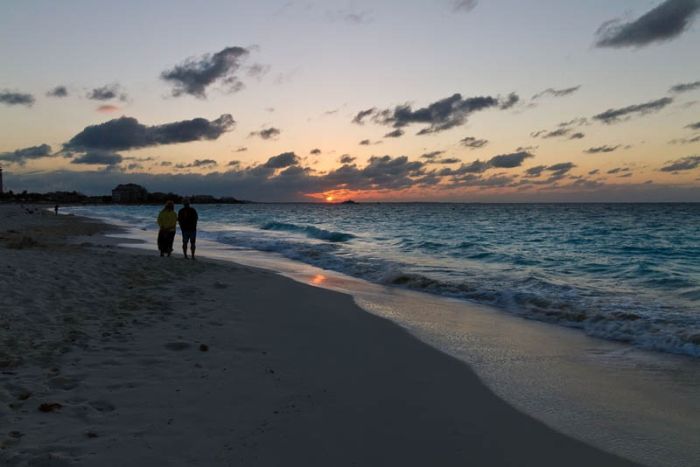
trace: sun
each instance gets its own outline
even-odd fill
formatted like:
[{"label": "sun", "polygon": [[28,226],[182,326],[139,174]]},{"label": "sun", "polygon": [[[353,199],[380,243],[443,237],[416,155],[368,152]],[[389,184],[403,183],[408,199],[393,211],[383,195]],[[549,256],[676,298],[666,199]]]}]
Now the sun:
[{"label": "sun", "polygon": [[335,198],[331,195],[327,196],[326,196],[325,200],[328,202],[330,202],[334,201]]}]

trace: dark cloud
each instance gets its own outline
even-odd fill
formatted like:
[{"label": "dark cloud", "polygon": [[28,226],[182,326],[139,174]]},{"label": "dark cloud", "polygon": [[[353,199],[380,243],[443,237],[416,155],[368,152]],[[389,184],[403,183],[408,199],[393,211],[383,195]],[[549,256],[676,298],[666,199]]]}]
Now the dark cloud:
[{"label": "dark cloud", "polygon": [[689,156],[670,162],[665,165],[658,170],[665,172],[674,172],[691,170],[700,167],[700,156]]},{"label": "dark cloud", "polygon": [[520,97],[516,94],[514,93],[510,93],[505,100],[502,100],[499,106],[500,109],[505,110],[510,108],[514,106],[520,101]]},{"label": "dark cloud", "polygon": [[270,157],[266,163],[261,167],[272,169],[278,169],[300,164],[299,163],[300,161],[296,154],[292,152],[286,152],[276,156]]},{"label": "dark cloud", "polygon": [[551,96],[552,97],[564,97],[572,94],[579,90],[581,87],[580,85],[578,86],[568,88],[560,89],[549,88],[533,96],[532,99],[535,100],[545,97]]},{"label": "dark cloud", "polygon": [[353,123],[361,125],[364,124],[364,119],[372,115],[376,112],[377,108],[370,108],[372,109],[363,110],[358,112],[355,116],[352,121]]},{"label": "dark cloud", "polygon": [[310,154],[315,155],[319,155],[323,152],[319,149],[317,148],[310,150]]},{"label": "dark cloud", "polygon": [[431,162],[433,163],[444,164],[451,164],[460,163],[461,161],[460,159],[454,158],[444,158],[446,159],[442,159],[435,161]]},{"label": "dark cloud", "polygon": [[576,132],[572,134],[571,134],[569,138],[570,139],[572,140],[577,139],[581,139],[585,138],[585,134],[581,132]]},{"label": "dark cloud", "polygon": [[611,169],[606,172],[608,174],[612,175],[629,172],[632,170],[629,168],[622,168],[618,167],[618,168]]},{"label": "dark cloud", "polygon": [[87,127],[63,146],[66,151],[86,151],[92,149],[113,150],[124,150],[141,148],[151,146],[181,143],[203,140],[214,140],[218,138],[224,133],[231,130],[235,123],[231,115],[223,114],[218,119],[210,121],[203,118],[199,118],[152,126],[147,126],[140,123],[133,117],[123,117]]},{"label": "dark cloud", "polygon": [[593,118],[606,124],[616,123],[622,120],[627,119],[635,115],[643,115],[659,111],[673,102],[673,99],[669,97],[665,97],[660,99],[644,103],[617,109],[610,109],[593,117]]},{"label": "dark cloud", "polygon": [[359,145],[370,145],[371,143],[372,142],[368,139],[365,139],[361,141],[360,140]]},{"label": "dark cloud", "polygon": [[522,151],[508,154],[504,154],[495,156],[489,161],[489,166],[497,168],[513,168],[521,166],[525,159],[534,157],[530,152]]},{"label": "dark cloud", "polygon": [[97,149],[99,150],[91,150],[73,159],[71,163],[75,164],[94,165],[102,165],[113,166],[123,162],[123,157],[120,155],[111,151]]},{"label": "dark cloud", "polygon": [[47,92],[46,95],[49,97],[63,98],[68,96],[68,91],[66,87],[67,86],[59,85]]},{"label": "dark cloud", "polygon": [[212,159],[197,159],[192,162],[185,164],[181,163],[174,166],[179,169],[194,168],[201,168],[214,167],[218,165],[218,162]]},{"label": "dark cloud", "polygon": [[384,135],[385,138],[398,138],[404,135],[404,131],[398,128]]},{"label": "dark cloud", "polygon": [[699,135],[689,138],[673,139],[675,140],[670,141],[671,144],[690,144],[700,142],[700,135]]},{"label": "dark cloud", "polygon": [[700,81],[696,81],[689,83],[683,83],[675,85],[670,88],[669,92],[678,94],[679,93],[683,93],[693,91],[700,88]]},{"label": "dark cloud", "polygon": [[537,166],[526,169],[525,174],[528,177],[538,177],[546,170],[547,166],[543,165],[539,165],[541,166]]},{"label": "dark cloud", "polygon": [[127,95],[123,92],[118,84],[110,84],[97,88],[95,88],[88,92],[86,96],[88,99],[101,101],[105,101],[114,99],[118,99],[124,102],[127,98]]},{"label": "dark cloud", "polygon": [[431,160],[435,159],[438,156],[444,153],[444,151],[433,151],[431,152],[425,153],[420,156],[421,158]]},{"label": "dark cloud", "polygon": [[228,167],[236,167],[240,166],[241,162],[237,160],[231,160],[225,165]]},{"label": "dark cloud", "polygon": [[589,148],[584,151],[585,153],[590,154],[608,153],[616,151],[620,146],[620,145],[611,146],[607,145],[602,145],[604,146],[593,147]]},{"label": "dark cloud", "polygon": [[206,91],[209,86],[215,83],[222,84],[230,93],[242,89],[243,85],[236,73],[241,66],[241,62],[249,55],[249,51],[241,47],[228,47],[214,54],[205,54],[195,58],[189,58],[182,63],[169,70],[162,72],[160,78],[173,85],[172,95],[178,97],[186,94],[201,98],[206,98]]},{"label": "dark cloud", "polygon": [[491,108],[507,108],[513,105],[518,99],[517,95],[511,94],[505,100],[488,96],[464,98],[457,92],[453,95],[430,104],[426,107],[415,109],[409,104],[400,105],[393,108],[373,112],[373,120],[377,123],[394,127],[398,129],[413,124],[423,124],[428,126],[419,131],[419,135],[434,133],[450,129],[464,124],[469,116],[473,113]]},{"label": "dark cloud", "polygon": [[350,164],[356,160],[356,158],[348,154],[345,154],[341,156],[340,161],[343,164]]},{"label": "dark cloud", "polygon": [[667,0],[634,21],[628,22],[622,22],[618,20],[609,21],[603,24],[597,32],[596,46],[601,47],[640,47],[648,45],[654,42],[671,40],[677,37],[687,29],[693,19],[700,9],[700,0]]},{"label": "dark cloud", "polygon": [[482,139],[478,139],[474,137],[466,137],[460,140],[461,145],[471,149],[476,149],[481,148],[485,146],[489,143],[488,140]]},{"label": "dark cloud", "polygon": [[468,12],[474,9],[479,2],[476,0],[452,0],[452,8],[454,12],[460,12],[458,13]]},{"label": "dark cloud", "polygon": [[600,173],[600,170],[598,169],[594,169],[588,172],[589,177],[590,176],[596,175]]},{"label": "dark cloud", "polygon": [[0,93],[0,103],[8,105],[24,105],[29,107],[33,105],[35,101],[34,97],[31,94],[15,92],[7,90],[2,90]]},{"label": "dark cloud", "polygon": [[686,126],[686,128],[693,130],[700,130],[700,122],[695,122],[697,123],[693,123]]},{"label": "dark cloud", "polygon": [[243,146],[242,147],[238,147],[235,151],[236,152],[244,152],[248,150],[248,148]]},{"label": "dark cloud", "polygon": [[27,161],[47,157],[51,157],[52,155],[50,146],[46,144],[41,144],[41,145],[25,148],[15,150],[15,151],[0,153],[0,161],[5,161],[20,165],[25,165]]},{"label": "dark cloud", "polygon": [[275,138],[281,134],[281,130],[273,127],[271,127],[255,132],[251,132],[248,136],[258,136],[263,139],[267,140]]}]

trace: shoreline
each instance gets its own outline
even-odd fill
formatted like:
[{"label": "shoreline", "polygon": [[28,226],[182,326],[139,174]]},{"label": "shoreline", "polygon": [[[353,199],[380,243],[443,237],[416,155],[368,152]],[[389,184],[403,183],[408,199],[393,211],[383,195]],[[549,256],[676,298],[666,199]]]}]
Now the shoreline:
[{"label": "shoreline", "polygon": [[[373,283],[285,258],[277,254],[235,248],[223,243],[200,240],[198,252],[222,262],[241,264],[277,273],[301,283],[352,295],[356,304],[365,311],[395,323],[423,342],[467,364],[490,389],[509,404],[560,432],[606,451],[652,466],[686,466],[700,459],[700,449],[696,442],[700,430],[693,421],[700,416],[700,368],[696,359],[688,356],[639,349],[622,343],[589,336],[579,330],[519,317],[493,307]],[[130,248],[151,250],[153,232],[126,227]]]},{"label": "shoreline", "polygon": [[[3,368],[0,396],[9,406],[0,413],[13,427],[0,456],[12,464],[51,458],[57,462],[114,465],[147,460],[186,466],[193,458],[207,465],[275,465],[283,459],[314,465],[388,464],[495,465],[634,465],[560,434],[509,406],[490,391],[465,364],[421,342],[391,322],[362,311],[349,296],[306,286],[257,268],[206,261],[192,262],[130,253],[91,231],[93,241],[28,244],[20,249],[3,247],[3,269],[14,269],[7,292],[11,314],[32,315],[25,328],[11,324],[12,332],[32,334],[35,346],[23,349],[20,362]],[[36,233],[52,236],[70,223],[68,235],[78,235],[84,220],[34,215],[16,235]],[[39,400],[63,405],[53,413],[42,413],[35,408]],[[38,318],[50,319],[45,335],[35,329]],[[47,307],[58,310],[64,320],[52,322]],[[175,447],[191,445],[186,455]],[[214,447],[217,458],[207,457]]]}]

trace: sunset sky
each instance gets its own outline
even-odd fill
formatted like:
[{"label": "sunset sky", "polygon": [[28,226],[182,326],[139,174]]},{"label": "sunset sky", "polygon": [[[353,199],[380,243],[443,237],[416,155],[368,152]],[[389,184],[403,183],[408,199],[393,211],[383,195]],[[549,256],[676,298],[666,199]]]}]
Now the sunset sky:
[{"label": "sunset sky", "polygon": [[262,201],[307,201],[333,199],[430,201],[700,201],[700,0],[593,0],[582,2],[547,0],[230,1],[25,1],[3,1],[0,8],[0,163],[4,169],[6,189],[38,191],[78,190],[88,194],[106,194],[118,183],[136,182],[153,191],[223,195]]}]

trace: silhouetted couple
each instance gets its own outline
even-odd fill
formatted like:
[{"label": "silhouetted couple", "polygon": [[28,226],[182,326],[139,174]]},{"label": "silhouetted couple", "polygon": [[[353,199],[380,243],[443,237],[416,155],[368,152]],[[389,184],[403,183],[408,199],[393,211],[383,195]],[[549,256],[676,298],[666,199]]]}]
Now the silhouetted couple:
[{"label": "silhouetted couple", "polygon": [[183,203],[184,207],[176,214],[174,208],[174,203],[168,200],[163,210],[158,214],[157,222],[159,226],[158,243],[158,247],[161,256],[170,256],[173,250],[173,244],[176,232],[176,227],[179,222],[183,240],[183,251],[185,258],[188,258],[187,249],[188,242],[190,244],[191,258],[195,260],[195,252],[196,232],[198,217],[197,211],[191,207],[189,201],[185,200]]}]

